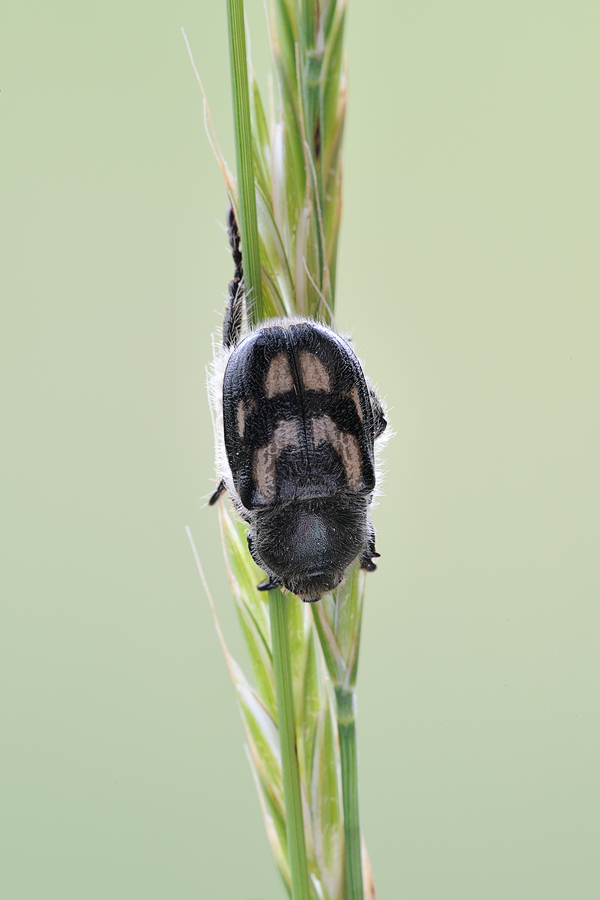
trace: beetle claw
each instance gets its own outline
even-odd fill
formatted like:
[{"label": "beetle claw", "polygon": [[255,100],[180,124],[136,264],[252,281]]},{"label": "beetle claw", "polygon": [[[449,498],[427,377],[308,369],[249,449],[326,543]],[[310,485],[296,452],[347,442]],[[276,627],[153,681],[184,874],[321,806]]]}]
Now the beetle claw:
[{"label": "beetle claw", "polygon": [[221,479],[215,491],[212,495],[209,500],[208,505],[211,506],[215,505],[221,495],[225,492],[226,488],[225,480]]},{"label": "beetle claw", "polygon": [[280,587],[282,582],[271,575],[268,580],[260,583],[257,586],[257,590],[262,591],[269,591],[274,590]]}]

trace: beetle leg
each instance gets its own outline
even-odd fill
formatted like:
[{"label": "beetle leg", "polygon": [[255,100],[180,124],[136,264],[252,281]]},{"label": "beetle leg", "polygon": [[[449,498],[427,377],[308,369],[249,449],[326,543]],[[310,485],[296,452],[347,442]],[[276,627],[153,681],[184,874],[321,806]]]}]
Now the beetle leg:
[{"label": "beetle leg", "polygon": [[230,207],[228,213],[228,224],[229,238],[234,264],[234,276],[229,285],[229,300],[224,317],[222,338],[223,346],[227,349],[236,345],[240,336],[243,322],[244,290],[242,255],[240,248],[240,235],[233,207]]},{"label": "beetle leg", "polygon": [[312,597],[308,598],[302,598],[304,602],[309,603],[313,603],[317,602],[322,598],[318,597]]},{"label": "beetle leg", "polygon": [[377,568],[376,564],[372,562],[372,558],[365,554],[360,558],[361,568],[369,572],[374,572]]},{"label": "beetle leg", "polygon": [[225,492],[226,488],[225,480],[221,479],[215,491],[212,495],[209,500],[209,506],[215,505],[221,495]]},{"label": "beetle leg", "polygon": [[381,402],[372,387],[369,384],[369,390],[373,415],[373,435],[376,440],[385,430],[387,426],[387,422]]},{"label": "beetle leg", "polygon": [[281,586],[282,582],[274,576],[269,576],[268,580],[261,583],[256,586],[259,591],[267,591],[274,590]]},{"label": "beetle leg", "polygon": [[248,549],[255,563],[261,568],[263,567],[256,557],[254,549],[254,537],[250,531],[246,536],[247,543]]},{"label": "beetle leg", "polygon": [[380,557],[380,554],[376,552],[374,533],[369,539],[367,546],[360,558],[360,566],[367,571],[371,572],[376,570],[377,566],[372,560]]},{"label": "beetle leg", "polygon": [[253,560],[259,568],[264,568],[262,561],[257,556],[254,549],[254,540],[253,533],[249,532],[246,537],[248,549]]}]

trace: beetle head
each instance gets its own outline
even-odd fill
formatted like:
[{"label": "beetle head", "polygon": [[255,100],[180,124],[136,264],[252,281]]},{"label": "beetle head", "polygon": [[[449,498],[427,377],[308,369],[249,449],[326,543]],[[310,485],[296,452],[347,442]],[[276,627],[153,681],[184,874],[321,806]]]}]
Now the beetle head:
[{"label": "beetle head", "polygon": [[333,497],[314,500],[297,501],[262,512],[256,519],[255,550],[258,563],[279,579],[288,590],[304,599],[317,599],[337,586],[348,568],[364,547],[367,536],[366,501],[362,498],[346,494],[340,494]]}]

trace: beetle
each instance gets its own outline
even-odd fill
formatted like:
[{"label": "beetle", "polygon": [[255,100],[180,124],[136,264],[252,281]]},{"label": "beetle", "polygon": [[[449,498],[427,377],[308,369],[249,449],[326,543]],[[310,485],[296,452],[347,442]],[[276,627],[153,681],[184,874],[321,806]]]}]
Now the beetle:
[{"label": "beetle", "polygon": [[330,327],[307,317],[269,319],[252,328],[247,328],[240,237],[233,209],[229,210],[229,237],[235,268],[223,324],[222,347],[216,358],[210,386],[216,413],[218,487],[208,502],[213,506],[226,488],[240,517],[249,525],[248,546],[253,559],[268,577],[257,589],[271,590],[281,586],[308,602],[315,602],[340,583],[351,564],[358,558],[363,569],[375,571],[375,532],[368,516],[376,484],[375,442],[387,428],[384,410],[349,343]]}]

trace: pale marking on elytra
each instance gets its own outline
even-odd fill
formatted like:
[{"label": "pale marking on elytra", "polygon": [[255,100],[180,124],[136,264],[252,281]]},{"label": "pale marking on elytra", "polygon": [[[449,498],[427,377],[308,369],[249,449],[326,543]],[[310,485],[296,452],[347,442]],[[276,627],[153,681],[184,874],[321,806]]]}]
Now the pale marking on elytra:
[{"label": "pale marking on elytra", "polygon": [[276,490],[276,473],[277,463],[282,451],[288,447],[300,448],[300,435],[298,421],[282,421],[274,428],[272,440],[267,445],[256,450],[253,459],[253,476],[259,495],[263,501],[269,503],[274,501]]},{"label": "pale marking on elytra", "polygon": [[355,436],[341,431],[328,415],[311,419],[312,440],[315,447],[322,443],[330,443],[336,452],[340,455],[350,489],[358,492],[362,486],[362,459],[359,445]]},{"label": "pale marking on elytra", "polygon": [[247,404],[242,400],[238,401],[237,414],[237,419],[238,433],[241,438],[243,438],[245,432],[247,417],[255,411],[257,407],[255,399],[253,399]]},{"label": "pale marking on elytra", "polygon": [[363,420],[363,413],[358,392],[357,386],[355,384],[347,395],[354,403],[359,418],[362,423]]},{"label": "pale marking on elytra", "polygon": [[301,351],[299,356],[302,379],[305,389],[316,391],[331,391],[331,381],[330,376],[323,364],[315,354],[307,351]]},{"label": "pale marking on elytra", "polygon": [[245,430],[245,425],[246,413],[243,400],[238,401],[237,414],[237,420],[238,432],[239,436],[243,438]]},{"label": "pale marking on elytra", "polygon": [[279,395],[287,393],[293,389],[293,379],[286,352],[280,352],[272,359],[265,377],[265,393],[268,398],[272,398]]}]

